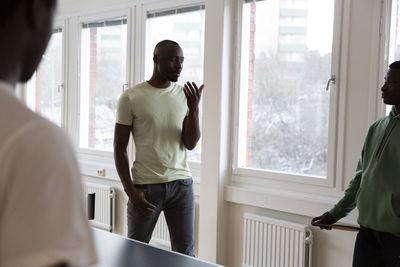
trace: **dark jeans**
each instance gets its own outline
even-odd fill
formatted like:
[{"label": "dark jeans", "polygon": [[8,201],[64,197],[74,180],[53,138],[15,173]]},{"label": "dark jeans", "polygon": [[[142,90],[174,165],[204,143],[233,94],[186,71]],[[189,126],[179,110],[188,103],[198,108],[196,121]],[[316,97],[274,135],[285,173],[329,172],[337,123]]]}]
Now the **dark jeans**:
[{"label": "dark jeans", "polygon": [[400,267],[400,237],[395,236],[391,234],[377,231],[367,228],[360,226],[360,230],[357,236],[354,252],[353,259],[353,267]]},{"label": "dark jeans", "polygon": [[128,228],[128,237],[147,243],[149,242],[161,211],[164,211],[165,218],[168,226],[171,242],[171,246],[173,251],[179,252],[187,255],[194,256],[194,204],[193,181],[190,177],[189,179],[181,179],[166,183],[157,184],[135,185],[137,188],[141,188],[146,190],[145,194],[147,201],[156,206],[155,212],[151,214],[143,214],[134,207],[131,202],[128,202],[127,210]]}]

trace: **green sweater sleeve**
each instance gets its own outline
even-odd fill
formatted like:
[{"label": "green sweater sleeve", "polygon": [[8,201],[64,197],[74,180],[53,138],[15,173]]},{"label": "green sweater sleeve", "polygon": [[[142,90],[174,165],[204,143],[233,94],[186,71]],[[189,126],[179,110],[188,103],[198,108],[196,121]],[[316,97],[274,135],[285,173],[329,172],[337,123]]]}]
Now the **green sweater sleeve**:
[{"label": "green sweater sleeve", "polygon": [[348,188],[346,189],[343,197],[329,212],[336,220],[337,221],[346,216],[356,207],[356,198],[358,191],[360,187],[361,178],[363,170],[362,166],[363,166],[362,162],[363,158],[363,151],[362,154],[357,166],[356,172],[354,177],[350,182]]}]

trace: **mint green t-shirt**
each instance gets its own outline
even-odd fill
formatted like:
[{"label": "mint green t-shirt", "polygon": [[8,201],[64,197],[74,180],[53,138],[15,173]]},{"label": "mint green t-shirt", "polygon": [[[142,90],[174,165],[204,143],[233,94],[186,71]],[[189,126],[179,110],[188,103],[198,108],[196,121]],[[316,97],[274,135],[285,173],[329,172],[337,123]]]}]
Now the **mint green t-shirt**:
[{"label": "mint green t-shirt", "polygon": [[169,87],[164,89],[152,87],[148,82],[143,82],[130,89],[126,90],[121,96],[118,102],[117,108],[116,123],[131,126],[136,149],[136,157],[132,169],[132,176],[134,184],[148,184],[163,183],[179,179],[191,178],[191,174],[187,162],[187,151],[182,142],[182,134],[183,122],[188,110],[186,101],[186,97],[181,86],[175,83],[171,83]]}]

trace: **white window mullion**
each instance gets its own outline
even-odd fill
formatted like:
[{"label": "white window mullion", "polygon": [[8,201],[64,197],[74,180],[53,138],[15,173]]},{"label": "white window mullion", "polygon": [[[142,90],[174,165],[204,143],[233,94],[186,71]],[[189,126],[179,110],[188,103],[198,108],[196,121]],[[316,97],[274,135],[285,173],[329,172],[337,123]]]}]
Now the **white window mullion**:
[{"label": "white window mullion", "polygon": [[62,103],[61,110],[62,124],[61,126],[65,129],[63,130],[67,133],[68,124],[67,119],[67,101],[68,101],[66,89],[65,89],[67,85],[67,76],[68,78],[67,71],[68,62],[67,59],[68,54],[67,43],[67,38],[68,30],[66,24],[66,19],[63,19],[61,23],[60,22],[60,27],[63,33],[62,38],[62,58],[61,79],[61,83],[57,86],[59,86],[58,90],[60,90],[62,94]]},{"label": "white window mullion", "polygon": [[70,17],[67,21],[67,38],[66,43],[67,53],[67,59],[66,63],[67,71],[66,82],[64,88],[66,92],[66,115],[67,131],[70,138],[75,148],[77,148],[78,144],[79,136],[79,129],[78,125],[79,121],[79,72],[80,68],[79,66],[80,42],[79,31],[78,33],[79,26],[78,17]]},{"label": "white window mullion", "polygon": [[[379,63],[379,85],[378,89],[382,86],[384,81],[384,77],[386,74],[389,66],[392,62],[400,60],[400,28],[398,24],[400,17],[400,0],[382,0],[381,27],[380,31],[381,35],[380,42],[380,55],[381,55]],[[391,105],[385,105],[380,97],[380,93],[379,90],[375,93],[378,109],[377,107],[376,118],[381,117],[389,113],[391,109]]]}]

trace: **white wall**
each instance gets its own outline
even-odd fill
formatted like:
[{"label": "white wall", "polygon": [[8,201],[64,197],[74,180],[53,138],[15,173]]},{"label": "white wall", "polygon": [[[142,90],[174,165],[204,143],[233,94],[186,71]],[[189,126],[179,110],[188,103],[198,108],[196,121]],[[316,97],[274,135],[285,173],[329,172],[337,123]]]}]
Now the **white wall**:
[{"label": "white wall", "polygon": [[[237,185],[230,183],[230,147],[233,103],[232,96],[234,61],[234,16],[235,0],[206,0],[205,69],[204,73],[206,88],[204,96],[203,132],[202,183],[196,185],[197,199],[200,204],[199,257],[230,266],[241,266],[242,240],[242,216],[244,212],[252,212],[308,224],[312,216],[321,214],[336,202],[353,175],[367,129],[372,118],[377,116],[376,112],[371,110],[375,99],[377,87],[377,79],[370,79],[378,74],[377,59],[378,54],[376,30],[379,25],[379,0],[344,0],[343,8],[349,15],[348,25],[344,25],[344,34],[348,36],[347,43],[342,44],[342,51],[348,56],[339,63],[346,79],[344,85],[339,90],[339,98],[345,99],[344,104],[339,110],[339,118],[344,119],[343,127],[343,144],[337,150],[343,150],[343,158],[337,159],[342,164],[342,173],[337,173],[334,188],[330,191],[323,187],[318,194],[303,194],[295,204],[289,193],[280,195],[279,192],[285,192],[285,188],[279,188],[278,194],[272,195],[270,188],[257,188],[247,187],[241,191],[237,189]],[[326,267],[351,266],[352,254],[355,237],[354,233],[338,231],[324,231],[314,228],[313,267]],[[105,9],[115,5],[136,4],[151,1],[107,0],[62,0],[59,4],[60,16],[98,9]],[[117,187],[116,233],[126,235],[126,197],[119,182],[98,177],[84,176],[88,180],[110,184]],[[281,204],[288,206],[292,204],[296,209],[291,210],[280,208]],[[355,223],[354,212],[346,222]],[[281,203],[270,205],[278,196]]]}]

